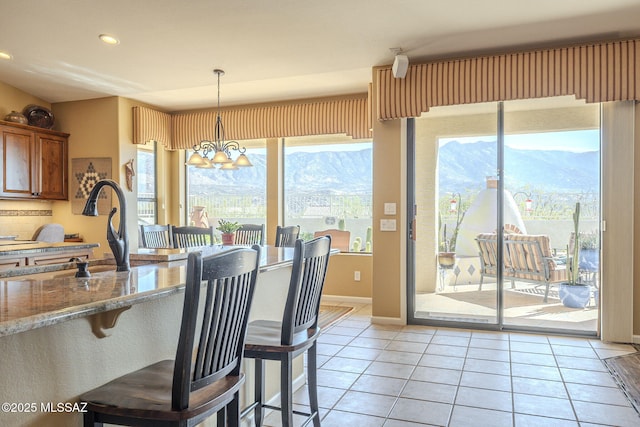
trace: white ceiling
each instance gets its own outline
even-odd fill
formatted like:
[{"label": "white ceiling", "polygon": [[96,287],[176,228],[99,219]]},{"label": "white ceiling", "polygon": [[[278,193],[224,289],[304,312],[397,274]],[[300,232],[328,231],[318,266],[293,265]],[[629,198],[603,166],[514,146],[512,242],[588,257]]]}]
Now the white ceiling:
[{"label": "white ceiling", "polygon": [[[441,57],[457,57],[480,52],[494,52],[532,47],[562,45],[576,42],[640,36],[640,0],[324,0],[320,1],[298,0],[114,0],[107,2],[92,0],[9,0],[0,2],[0,50],[12,54],[12,61],[0,60],[0,80],[52,103],[117,95],[143,101],[169,111],[210,107],[216,104],[216,78],[211,70],[222,67],[227,74],[221,78],[221,105],[230,105],[366,92],[372,66],[389,64],[394,60],[390,48],[400,47],[415,62]],[[100,33],[114,34],[122,42],[116,46],[108,46],[97,40]]]}]

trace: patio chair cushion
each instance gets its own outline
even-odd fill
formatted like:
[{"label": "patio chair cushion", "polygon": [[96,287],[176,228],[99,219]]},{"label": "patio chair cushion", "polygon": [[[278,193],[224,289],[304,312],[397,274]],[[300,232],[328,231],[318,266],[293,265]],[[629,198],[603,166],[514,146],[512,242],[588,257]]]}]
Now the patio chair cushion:
[{"label": "patio chair cushion", "polygon": [[[549,276],[552,272],[556,271],[558,266],[552,257],[548,235],[536,235],[510,234],[504,238],[510,241],[519,241],[524,243],[515,245],[508,244],[509,252],[508,257],[510,261],[510,267],[516,272],[516,276],[522,275],[522,277],[532,280],[539,279],[541,273],[545,272],[545,262],[547,270],[545,276]],[[523,271],[536,272],[532,274],[525,273]],[[547,280],[551,277],[545,277]]]}]

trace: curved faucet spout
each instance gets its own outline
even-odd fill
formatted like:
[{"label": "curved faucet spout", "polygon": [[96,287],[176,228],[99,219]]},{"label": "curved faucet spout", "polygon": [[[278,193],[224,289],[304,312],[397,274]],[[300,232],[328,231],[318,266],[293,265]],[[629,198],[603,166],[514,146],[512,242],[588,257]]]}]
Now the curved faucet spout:
[{"label": "curved faucet spout", "polygon": [[98,216],[97,203],[99,195],[103,187],[107,186],[111,187],[118,197],[120,209],[118,232],[113,226],[112,219],[117,212],[117,208],[113,207],[108,217],[107,232],[107,240],[115,258],[117,266],[117,271],[130,271],[129,258],[129,243],[126,225],[126,202],[124,193],[120,186],[114,181],[110,179],[104,179],[97,182],[91,191],[81,215],[90,216]]}]

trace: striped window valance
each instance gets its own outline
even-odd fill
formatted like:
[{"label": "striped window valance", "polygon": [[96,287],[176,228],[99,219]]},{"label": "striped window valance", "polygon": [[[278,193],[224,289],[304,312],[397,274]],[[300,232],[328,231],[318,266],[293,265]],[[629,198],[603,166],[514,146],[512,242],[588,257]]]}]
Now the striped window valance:
[{"label": "striped window valance", "polygon": [[382,67],[376,70],[377,86],[377,119],[382,120],[415,117],[435,106],[440,106],[569,95],[573,95],[588,102],[599,102],[625,100],[640,100],[640,40],[629,40],[591,44],[454,60],[446,60],[422,64],[410,65],[404,79],[394,78],[391,67]]},{"label": "striped window valance", "polygon": [[170,148],[171,146],[171,116],[166,113],[144,107],[137,106],[133,108],[133,140],[134,144],[145,144],[150,141],[156,141],[161,143]]},{"label": "striped window valance", "polygon": [[[367,138],[371,135],[369,130],[371,126],[367,94],[351,97],[331,100],[311,101],[287,104],[259,106],[251,106],[221,110],[221,117],[224,127],[226,140],[240,140],[300,136],[328,134],[346,134],[355,138]],[[202,140],[213,140],[216,111],[177,113],[172,116],[172,148],[181,149],[189,149]]]}]

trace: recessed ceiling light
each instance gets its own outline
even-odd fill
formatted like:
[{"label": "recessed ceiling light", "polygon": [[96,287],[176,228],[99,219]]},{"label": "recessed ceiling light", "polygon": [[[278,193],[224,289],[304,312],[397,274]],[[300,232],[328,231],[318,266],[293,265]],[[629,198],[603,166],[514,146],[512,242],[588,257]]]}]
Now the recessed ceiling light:
[{"label": "recessed ceiling light", "polygon": [[0,51],[0,59],[8,60],[12,59],[12,55],[9,54],[9,53],[2,51]]},{"label": "recessed ceiling light", "polygon": [[111,45],[115,45],[119,44],[119,40],[114,36],[107,34],[100,34],[99,37],[100,40],[107,44]]}]

